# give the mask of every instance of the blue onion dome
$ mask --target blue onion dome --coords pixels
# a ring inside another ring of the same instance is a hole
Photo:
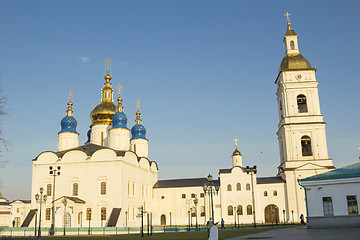
[[[90,143],[91,137],[91,128],[90,128],[87,133],[87,138],[88,136],[87,142],[86,140],[85,145],[86,143]]]
[[[61,120],[61,129],[60,133],[64,132],[77,133],[76,130],[77,122],[75,118],[73,116],[73,112],[72,107],[73,103],[71,101],[71,95],[72,91],[70,89],[70,99],[68,103],[68,108],[66,112],[66,116]]]
[[[112,128],[123,128],[127,129],[127,118],[124,112],[124,110],[122,104],[122,99],[120,96],[120,89],[122,88],[120,84],[119,87],[119,96],[117,100],[118,101],[117,112],[113,115],[112,120]]]
[[[131,131],[132,136],[131,140],[134,139],[146,139],[145,134],[146,136],[146,130],[142,123],[140,116],[139,106],[138,105],[138,109],[136,113],[137,116],[135,120],[135,124],[132,128]],[[140,102],[138,101],[137,103],[139,104]]]

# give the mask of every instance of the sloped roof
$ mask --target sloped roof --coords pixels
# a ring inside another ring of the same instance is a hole
[[[163,180],[159,180],[154,186],[154,188],[166,188],[185,187],[193,187],[200,186],[200,187],[204,185],[204,183],[208,182],[207,178],[189,178],[187,179],[177,179]],[[220,182],[217,180],[213,180],[214,183],[218,185],[220,185]]]
[[[323,180],[338,179],[351,178],[360,177],[360,162],[348,166],[324,173],[309,177],[301,180],[303,182],[312,181]]]
[[[61,199],[67,199],[72,201],[76,203],[83,204],[87,203],[85,201],[81,199],[76,197],[67,196],[63,196],[53,201],[55,202]]]
[[[278,183],[282,183],[286,182],[281,178],[283,177],[277,176],[275,177],[260,177],[256,178],[257,182],[257,184],[265,184]]]

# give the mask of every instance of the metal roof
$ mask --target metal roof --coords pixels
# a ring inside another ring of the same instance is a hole
[[[199,186],[202,187],[204,183],[208,182],[207,178],[191,178],[187,179],[179,179],[163,180],[159,180],[154,186],[154,188],[167,188],[186,187],[195,187]],[[214,183],[218,185],[220,185],[220,184],[219,180],[213,180]]]
[[[360,162],[348,166],[324,173],[309,177],[301,180],[303,182],[312,181],[323,180],[338,179],[351,178],[360,177]]]
[[[283,183],[286,181],[281,178],[283,177],[277,176],[275,177],[260,177],[256,178],[257,182],[257,184],[264,184],[279,183]]]

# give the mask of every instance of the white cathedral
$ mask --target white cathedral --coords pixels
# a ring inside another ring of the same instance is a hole
[[[260,177],[248,173],[248,169],[243,166],[242,156],[237,147],[232,155],[233,168],[219,170],[219,178],[213,181],[213,205],[209,193],[204,191],[204,185],[210,182],[205,178],[158,180],[158,164],[148,158],[148,139],[140,116],[139,105],[136,114],[135,124],[130,130],[127,126],[127,118],[124,112],[120,95],[120,88],[116,106],[113,100],[113,92],[109,70],[104,78],[105,82],[101,92],[101,101],[92,111],[90,115],[92,122],[88,135],[88,141],[83,145],[79,146],[76,128],[77,123],[73,115],[71,93],[66,115],[61,121],[61,130],[58,134],[58,151],[44,151],[33,160],[31,202],[18,200],[10,203],[0,194],[1,209],[7,207],[8,215],[0,215],[0,225],[11,226],[14,220],[16,226],[34,226],[36,210],[40,207],[35,198],[41,186],[47,196],[47,201],[42,204],[42,226],[49,228],[54,220],[55,227],[84,227],[90,225],[94,227],[106,226],[111,227],[140,226],[139,207],[152,214],[152,225],[186,225],[190,220],[194,226],[197,217],[199,224],[205,224],[212,215],[216,223],[224,219],[225,223],[238,223],[251,224],[254,220],[258,223],[299,222],[299,214],[306,214],[304,189],[298,184],[298,180],[335,169],[327,151],[325,125],[320,110],[317,82],[315,76],[316,70],[299,51],[297,35],[288,22],[284,40],[286,53],[281,63],[276,80],[279,121],[277,133],[280,151],[280,163],[277,176],[271,177]]]

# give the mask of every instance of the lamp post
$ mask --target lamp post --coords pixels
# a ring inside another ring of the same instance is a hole
[[[198,225],[197,212],[197,208],[198,200],[195,196],[194,202],[195,206],[195,210],[196,224],[196,231],[198,231]]]
[[[36,233],[37,225],[37,216],[38,212],[36,209],[35,214],[35,225],[34,232],[35,238],[37,235],[37,231]]]
[[[279,207],[275,206],[275,211],[276,221],[276,225],[278,225],[278,215],[279,213],[278,208]]]
[[[219,190],[219,185],[215,183],[214,183],[212,175],[209,174],[207,178],[208,181],[203,184],[204,196],[205,196],[207,192],[209,196],[210,194],[211,208],[211,212],[210,223],[211,221],[214,225],[214,215],[213,198],[213,188],[215,188],[216,192],[217,195]]]
[[[64,225],[63,228],[64,226],[63,233],[64,237],[66,234],[66,213],[67,199],[65,198],[63,202],[64,206],[64,210],[63,225]]]
[[[236,213],[236,207],[234,207],[234,228],[236,228],[236,215],[237,211]]]
[[[171,216],[172,214],[173,213],[169,212],[170,220],[170,228],[172,225]]]
[[[294,225],[294,211],[293,210],[291,211],[292,215],[292,222]]]
[[[87,212],[87,214],[89,222],[88,235],[92,234],[91,233],[90,225],[91,221],[91,209],[88,209]]]
[[[127,226],[127,216],[128,212],[126,210],[125,214],[126,218],[126,228]]]
[[[47,195],[43,195],[44,190],[41,186],[40,190],[40,194],[36,194],[35,197],[37,204],[38,202],[40,206],[38,207],[40,208],[39,215],[39,223],[38,236],[38,240],[42,239],[41,238],[41,215],[42,203],[45,203],[47,198]]]
[[[190,231],[190,211],[188,211],[188,231]]]
[[[54,204],[55,196],[55,177],[60,175],[60,171],[61,167],[59,166],[56,167],[56,168],[52,166],[49,166],[49,173],[52,177],[53,175],[53,184],[52,201],[52,218],[51,227],[49,232],[50,236],[53,236],[55,233],[54,225],[55,223],[55,208]]]
[[[285,226],[285,210],[283,210],[284,223]]]
[[[254,228],[256,228],[256,224],[255,207],[255,203],[254,192],[253,175],[257,173],[257,166],[255,165],[252,167],[246,166],[245,172],[246,170],[247,174],[250,174],[251,176],[251,182],[252,196],[253,212],[253,216]]]

